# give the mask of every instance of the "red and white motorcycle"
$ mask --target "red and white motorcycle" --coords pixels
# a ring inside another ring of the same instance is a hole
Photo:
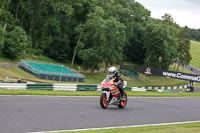
[[[101,84],[102,88],[102,93],[100,97],[100,104],[103,109],[105,109],[110,105],[115,105],[119,107],[120,108],[124,108],[126,106],[127,102],[127,96],[125,92],[124,93],[123,95],[120,95],[120,91],[119,90],[115,84],[112,79],[110,80],[106,80],[108,81],[104,80]]]

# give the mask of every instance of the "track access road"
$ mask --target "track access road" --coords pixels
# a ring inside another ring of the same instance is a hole
[[[120,109],[115,106],[111,106],[107,109],[102,109],[99,104],[99,97],[74,97],[40,96],[0,96],[0,133],[21,133],[28,132],[51,131],[65,130],[76,129],[95,128],[108,127],[123,126],[138,125],[148,124],[167,123],[173,122],[196,121],[200,121],[200,97],[192,98],[172,98],[174,97],[166,98],[158,98],[128,97],[128,103],[125,109]]]

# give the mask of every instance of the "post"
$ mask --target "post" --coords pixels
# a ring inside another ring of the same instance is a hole
[[[194,86],[193,88],[194,82],[192,81],[190,81],[190,86],[188,86],[187,92],[194,92]]]
[[[80,72],[80,66],[78,66],[78,70],[77,79],[77,83],[78,81],[78,76]]]
[[[61,82],[62,77],[63,73],[63,65],[61,65],[62,69],[61,70],[60,82]]]

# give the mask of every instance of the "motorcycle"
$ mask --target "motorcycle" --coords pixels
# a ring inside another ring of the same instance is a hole
[[[114,83],[112,78],[111,80],[104,80],[101,84],[102,89],[102,93],[100,97],[100,104],[103,109],[105,109],[110,105],[115,105],[119,107],[120,108],[124,108],[126,106],[127,102],[127,96],[125,92],[124,93],[123,95],[120,95],[120,91],[119,90],[115,84],[115,81]]]

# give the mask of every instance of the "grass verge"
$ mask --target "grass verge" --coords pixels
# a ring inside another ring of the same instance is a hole
[[[100,96],[101,94],[101,92],[99,91],[59,91],[41,90],[16,90],[0,89],[0,95],[40,95],[57,96]],[[200,97],[200,92],[183,93],[169,92],[164,93],[154,92],[140,92],[126,91],[128,97]]]
[[[190,65],[191,65],[199,69],[200,69],[200,53],[199,55],[200,47],[200,42],[194,41],[190,41],[191,43],[191,47],[190,51],[192,58],[191,63],[190,61]]]
[[[170,125],[158,126],[150,126],[138,127],[122,128],[110,129],[94,130],[80,131],[64,132],[58,132],[61,133],[199,133],[200,129],[200,122],[196,122],[196,123],[177,124]]]

